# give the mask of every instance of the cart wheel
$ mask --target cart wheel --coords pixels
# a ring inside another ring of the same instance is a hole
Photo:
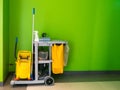
[[[45,79],[45,85],[54,85],[54,79],[52,77],[48,76],[46,76]]]
[[[10,83],[11,87],[14,87],[14,81],[11,81]]]

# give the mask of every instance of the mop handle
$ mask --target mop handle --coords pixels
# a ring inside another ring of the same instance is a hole
[[[33,8],[32,11],[32,16],[33,14],[32,21],[32,55],[33,53],[33,39],[34,27],[34,20],[35,12],[35,8]]]
[[[32,11],[32,58],[31,63],[32,61],[31,66],[31,75],[32,77],[33,67],[33,39],[34,27],[34,20],[35,12],[35,8],[33,8]]]
[[[15,47],[14,52],[15,59],[17,60],[17,58],[16,53],[17,49],[18,37],[16,37]]]

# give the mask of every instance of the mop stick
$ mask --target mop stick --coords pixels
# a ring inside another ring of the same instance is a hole
[[[32,13],[33,14],[32,19],[32,55],[33,53],[33,42],[34,30],[34,20],[35,12],[35,8],[33,8]]]
[[[32,59],[31,63],[32,61],[31,70],[31,74],[32,76],[33,66],[33,42],[34,30],[34,20],[35,12],[35,8],[33,8],[32,11]]]

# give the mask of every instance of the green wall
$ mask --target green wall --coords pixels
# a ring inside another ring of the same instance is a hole
[[[35,29],[39,31],[39,35],[43,32],[45,32],[50,36],[53,41],[53,39],[62,40],[67,40],[69,43],[70,49],[68,65],[65,68],[66,71],[93,71],[116,70],[120,70],[120,40],[120,34],[119,36],[120,30],[120,1],[118,0],[20,0],[14,1],[16,0],[10,0],[9,5],[9,31],[10,29],[9,36],[9,42],[10,46],[9,51],[9,58],[10,64],[14,64],[15,61],[14,56],[14,49],[15,37],[18,36],[19,40],[19,44],[18,49],[24,49],[31,50],[31,42],[32,20],[32,7],[36,8],[35,23]],[[11,71],[15,70],[14,69],[11,65],[10,70]]]
[[[3,80],[5,80],[7,75],[8,75],[9,69],[9,0],[4,0],[3,3]]]
[[[4,81],[3,80],[3,0],[0,0],[0,82]]]
[[[9,35],[8,37],[9,33],[9,4],[8,0],[3,0],[5,1],[1,0],[0,1],[0,82],[3,82],[6,78],[8,74],[9,70]]]

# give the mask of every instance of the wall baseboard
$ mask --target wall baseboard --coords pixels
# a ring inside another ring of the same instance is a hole
[[[0,82],[0,86],[4,86],[4,85],[8,78],[11,73],[8,73],[4,81],[2,82]]]
[[[120,71],[64,71],[64,73],[62,74],[53,74],[53,76],[60,76],[64,77],[69,76],[75,76],[73,77],[78,76],[88,76],[88,75],[92,76],[97,75],[95,76],[106,75],[120,75]]]
[[[120,71],[64,71],[64,73],[62,74],[55,74],[57,75],[54,74],[52,75],[56,82],[89,82],[104,81],[120,81]]]
[[[0,86],[3,86],[3,82],[0,82]]]
[[[107,75],[114,74],[118,75],[119,74],[120,76],[120,70],[116,70],[118,71],[65,71],[63,75],[75,75],[79,76],[80,74],[80,76],[83,75]]]

